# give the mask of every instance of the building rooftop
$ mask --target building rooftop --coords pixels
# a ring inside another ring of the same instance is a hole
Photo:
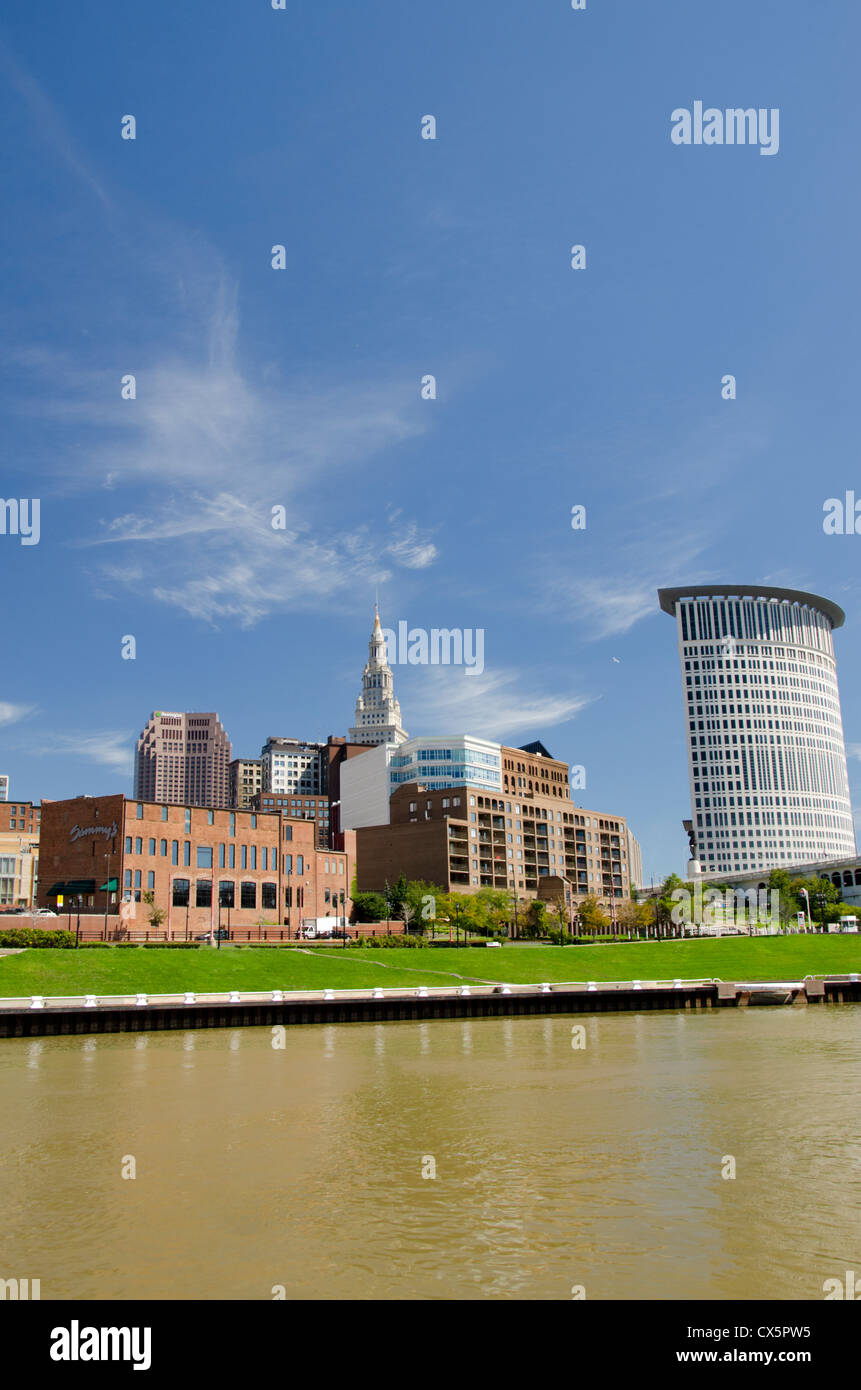
[[[731,584],[704,584],[659,589],[658,594],[661,610],[675,617],[675,604],[681,600],[702,597],[758,598],[805,605],[818,611],[827,617],[835,629],[843,625],[846,615],[838,605],[827,599],[807,592],[754,584],[743,585]]]

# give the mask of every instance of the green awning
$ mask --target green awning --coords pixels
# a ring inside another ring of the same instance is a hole
[[[95,879],[87,880],[77,880],[55,883],[48,892],[47,897],[54,897],[60,894],[75,893],[95,893]],[[115,887],[116,881],[111,880]]]
[[[111,878],[104,884],[100,885],[99,891],[117,891],[118,887],[118,882],[117,878]],[[75,891],[87,891],[83,889],[79,889],[75,883],[69,886]],[[88,891],[94,891],[93,890],[92,885]]]

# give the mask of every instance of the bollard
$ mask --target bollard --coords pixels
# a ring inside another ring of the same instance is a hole
[[[148,1002],[147,995],[139,992],[136,996],[136,1006],[146,1006]]]
[[[674,982],[674,988],[678,989],[683,987],[681,979],[675,979]]]
[[[230,992],[229,997],[229,1002],[236,1003],[240,1002],[239,992],[234,990]]]
[[[272,1002],[283,1002],[283,992],[277,989],[272,991]]]
[[[97,1005],[97,1001],[95,995],[90,994],[85,997],[85,1008],[95,1008]]]
[[[334,1000],[335,996],[333,990],[328,988],[323,990],[323,996],[324,1000]]]
[[[551,992],[551,987],[549,983],[545,982],[540,985],[540,992],[545,994]]]
[[[44,1009],[44,996],[31,996],[31,1009]]]
[[[428,992],[426,986],[422,986],[417,989],[416,993],[417,997],[422,998],[428,998]]]
[[[593,992],[597,990],[597,986],[595,982],[588,982],[587,987],[587,992]]]
[[[504,984],[501,989],[500,993],[510,995],[511,991],[510,986],[506,984]]]
[[[196,1002],[196,995],[192,992],[186,992],[184,995],[184,1004],[192,1004]]]
[[[383,999],[384,995],[382,989],[377,987],[372,990],[372,998],[377,999]]]
[[[642,988],[641,982],[638,980],[634,980],[632,983],[634,990],[641,990]]]
[[[463,997],[470,997],[471,991],[469,985],[462,985],[459,990],[459,994]]]

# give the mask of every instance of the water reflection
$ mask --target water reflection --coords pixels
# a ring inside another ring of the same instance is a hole
[[[0,1047],[0,1113],[4,1115],[0,1210],[8,1266],[51,1270],[50,1297],[270,1298],[272,1286],[283,1282],[288,1298],[567,1299],[579,1283],[591,1298],[820,1298],[823,1280],[857,1267],[861,1222],[854,1193],[861,1171],[856,1099],[861,1083],[858,1007],[522,1018],[290,1028],[284,1049],[273,1048],[271,1029],[211,1031],[5,1041]],[[117,1155],[135,1154],[140,1180],[117,1183]],[[586,1047],[572,1050],[572,1026],[584,1026]],[[736,1159],[737,1179],[720,1176],[726,1154]],[[422,1177],[423,1156],[434,1157],[436,1177]],[[82,1171],[99,1200],[82,1200]]]

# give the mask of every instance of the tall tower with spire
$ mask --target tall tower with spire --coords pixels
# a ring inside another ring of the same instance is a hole
[[[369,659],[364,668],[362,688],[357,700],[355,714],[355,726],[348,731],[349,742],[374,746],[386,743],[399,744],[407,740],[408,735],[402,726],[400,706],[394,694],[392,672],[386,660],[385,638],[380,623],[378,606],[375,605],[374,625],[369,644]]]

